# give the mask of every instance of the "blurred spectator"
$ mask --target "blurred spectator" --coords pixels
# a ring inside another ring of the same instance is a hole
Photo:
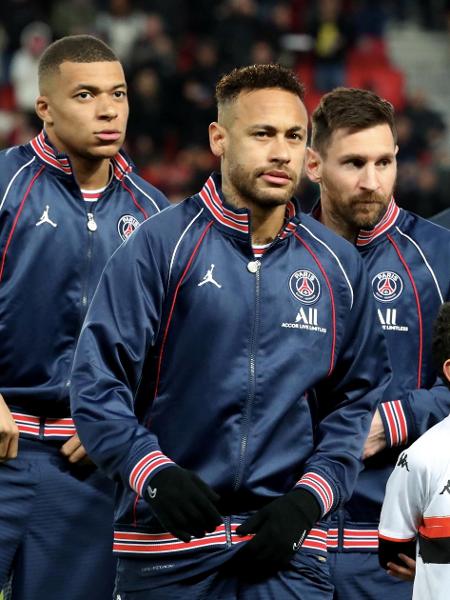
[[[407,98],[407,103],[404,109],[403,114],[409,117],[414,126],[414,134],[417,140],[417,144],[422,146],[426,150],[437,148],[442,141],[446,130],[445,124],[440,114],[429,106],[425,93],[421,90],[417,90]]]
[[[36,99],[39,94],[38,84],[37,69],[39,59],[42,53],[51,41],[51,30],[47,24],[40,22],[32,22],[23,29],[21,36],[21,46],[14,54],[11,61],[10,70],[10,78],[14,88],[16,104],[17,108],[27,114],[31,123],[38,121],[35,112],[35,103]]]
[[[35,21],[43,21],[45,18],[45,11],[40,2],[35,0],[1,0],[1,22],[8,34],[8,46],[7,51],[9,55],[21,46],[21,35],[24,28],[29,24]]]
[[[163,147],[166,130],[166,125],[167,121],[165,117],[164,106],[164,101],[159,77],[156,71],[149,66],[138,71],[131,82],[130,89],[130,115],[128,123],[128,134],[132,139],[141,135],[150,137],[154,145],[161,151]]]
[[[318,0],[309,30],[314,39],[315,79],[315,87],[322,92],[326,92],[336,87],[344,85],[345,77],[345,64],[346,54],[353,42],[353,32],[351,22],[343,8],[340,0]]]
[[[5,29],[0,22],[0,86],[6,83],[8,79],[8,68],[9,68],[6,51],[8,43],[8,37]]]
[[[132,0],[109,0],[108,12],[99,12],[96,22],[96,27],[98,32],[112,48],[126,68],[129,66],[131,58],[131,51],[134,43],[143,30],[145,21],[142,14],[134,8]]]
[[[422,154],[424,149],[416,133],[414,124],[408,115],[400,114],[396,118],[396,123],[398,139],[398,143],[400,150],[397,156],[397,161],[399,165],[405,163],[415,163],[423,158]]]
[[[222,19],[216,24],[215,39],[218,40],[224,71],[247,64],[250,64],[251,50],[255,42],[262,38],[262,22],[259,17],[255,0],[228,0],[225,5]]]
[[[142,0],[140,4],[142,9],[147,13],[154,13],[160,15],[166,26],[166,30],[169,36],[173,38],[177,43],[187,30],[188,16],[189,11],[192,10],[191,3],[184,0]]]
[[[53,4],[50,16],[50,21],[52,29],[56,38],[77,34],[88,33],[93,33],[95,29],[95,22],[97,12],[92,0],[62,0]]]
[[[396,194],[396,199],[400,205],[424,217],[429,217],[448,206],[448,195],[447,190],[442,187],[441,182],[440,173],[436,166],[428,165],[414,164],[410,163],[406,168],[399,169],[399,175],[398,186]]]
[[[260,40],[255,42],[251,48],[250,53],[250,63],[255,64],[266,64],[270,63],[277,62],[275,51],[272,45],[268,41]]]
[[[379,38],[383,36],[387,18],[386,10],[383,4],[380,0],[355,0],[354,5],[354,17],[355,37],[358,38],[364,36],[371,36]]]
[[[177,59],[176,52],[173,40],[168,36],[165,30],[165,24],[161,16],[155,13],[151,13],[142,17],[142,24],[138,35],[135,39],[132,47],[129,68],[131,72],[150,66],[156,70],[160,77],[167,78],[176,73]]]

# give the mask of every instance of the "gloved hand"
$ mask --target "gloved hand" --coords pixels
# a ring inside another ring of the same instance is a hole
[[[252,569],[256,566],[275,569],[287,566],[295,551],[299,549],[310,529],[319,518],[321,511],[319,504],[313,494],[302,488],[293,490],[271,502],[254,514],[236,529],[236,533],[241,536],[255,533],[253,539],[246,543],[244,547],[235,554],[235,562],[250,564]]]
[[[204,482],[194,473],[176,466],[171,466],[162,470],[152,477],[145,493],[145,498],[159,521],[166,529],[176,537],[185,542],[189,542],[192,536],[199,538],[204,537],[205,533],[214,531],[216,527],[222,523],[222,518],[214,504],[218,502],[219,496]]]

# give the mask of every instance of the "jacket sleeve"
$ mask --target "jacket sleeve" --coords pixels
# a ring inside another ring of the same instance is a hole
[[[400,551],[415,557],[415,553],[408,551],[408,547],[414,551],[414,543],[421,523],[424,511],[428,502],[426,489],[429,484],[429,478],[426,473],[426,469],[421,458],[420,454],[415,455],[413,446],[410,452],[405,452],[399,456],[398,462],[387,483],[380,519],[379,530],[380,545],[379,550],[380,564],[386,569],[389,560],[399,563],[397,555]]]
[[[436,381],[431,389],[418,389],[407,391],[398,399],[382,403],[380,407],[380,414],[383,421],[388,447],[409,445],[434,425],[443,420],[450,412],[450,391],[439,377]]]
[[[357,266],[357,276],[353,280],[354,302],[344,326],[343,340],[331,375],[316,388],[317,406],[319,421],[316,432],[316,444],[314,453],[306,464],[306,471],[296,485],[307,489],[315,494],[322,507],[323,515],[332,510],[351,496],[358,475],[362,467],[361,459],[364,443],[367,437],[374,412],[391,378],[391,371],[385,339],[379,328],[373,325],[376,321],[375,306],[364,266],[359,259]]]
[[[134,397],[138,388],[147,352],[154,344],[158,332],[164,291],[163,278],[158,265],[164,262],[157,260],[147,238],[147,228],[141,226],[112,256],[105,269],[87,314],[77,347],[74,360],[71,390],[71,404],[72,414],[81,440],[91,458],[112,478],[120,479],[142,496],[150,478],[158,471],[174,464],[161,451],[155,436],[139,423],[134,413]]]

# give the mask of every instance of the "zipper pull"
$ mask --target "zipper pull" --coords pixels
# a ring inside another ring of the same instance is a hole
[[[97,230],[97,224],[95,220],[94,221],[94,217],[93,213],[87,213],[87,227],[89,231],[93,232]]]
[[[250,261],[247,265],[247,269],[249,272],[254,274],[258,272],[260,268],[261,264],[260,260],[252,260],[254,261]]]

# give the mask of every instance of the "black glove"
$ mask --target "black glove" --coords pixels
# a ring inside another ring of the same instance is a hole
[[[255,533],[253,539],[246,543],[244,547],[236,553],[234,562],[239,562],[242,569],[243,564],[276,569],[287,566],[295,551],[299,549],[310,529],[319,518],[321,513],[320,505],[313,494],[302,488],[293,490],[271,502],[258,511],[237,528],[236,533],[241,536]]]
[[[199,538],[204,537],[205,533],[214,531],[222,522],[222,518],[214,504],[218,502],[219,496],[204,482],[194,473],[176,466],[171,466],[162,470],[152,477],[145,493],[145,498],[158,520],[165,529],[184,542],[189,542],[192,536]]]

